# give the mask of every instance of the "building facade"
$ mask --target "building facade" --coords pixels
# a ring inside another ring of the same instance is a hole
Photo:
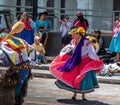
[[[50,15],[50,20],[52,21],[53,27],[54,30],[57,31],[59,30],[59,23],[58,18],[60,18],[64,15],[66,14],[69,15],[71,23],[76,17],[76,15],[78,11],[82,11],[86,19],[87,17],[89,24],[89,28],[92,29],[109,30],[113,29],[112,28],[113,23],[115,20],[117,15],[119,14],[120,8],[119,3],[120,5],[120,0],[38,0],[38,8],[37,12],[39,13],[44,11],[48,11]],[[0,7],[1,11],[3,9],[10,9],[11,14],[13,14],[14,18],[14,20],[20,17],[21,13],[25,11],[31,14],[32,16],[32,7],[34,0],[12,0],[12,2],[9,0],[1,0],[0,3],[1,6]]]

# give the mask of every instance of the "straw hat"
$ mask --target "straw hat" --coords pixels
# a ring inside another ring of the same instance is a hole
[[[83,27],[73,27],[75,28],[71,28],[69,32],[69,34],[73,34],[80,33],[84,36],[85,35],[85,31]]]

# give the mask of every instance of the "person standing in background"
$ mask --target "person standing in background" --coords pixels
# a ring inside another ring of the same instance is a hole
[[[116,57],[115,61],[119,61],[120,59],[120,14],[117,21],[115,21],[113,29],[112,36],[113,37],[110,44],[109,49],[111,52],[115,52],[116,53]]]
[[[42,34],[42,38],[41,42],[43,45],[44,46],[45,46],[46,36],[46,35],[48,28],[48,23],[45,19],[45,16],[43,12],[39,14],[39,18],[35,21],[36,25],[36,30],[37,32],[41,32]]]
[[[72,25],[70,21],[69,22],[69,18],[68,15],[65,15],[63,20],[60,19],[61,24],[60,29],[60,31],[62,35],[62,41],[63,47],[71,41],[71,37],[67,35],[69,34],[68,33]],[[70,39],[70,40],[69,41],[69,39]]]
[[[60,20],[61,24],[60,29],[61,34],[62,32],[62,38],[68,33],[72,25],[70,21],[69,22],[69,18],[68,15],[66,15],[63,20]]]
[[[27,42],[29,43],[27,44],[31,44],[30,45],[34,43],[34,33],[36,26],[35,22],[31,20],[26,12],[25,11],[22,15],[22,18],[19,20],[23,22],[25,26],[24,30],[20,33],[19,32],[19,37],[23,39]]]
[[[49,32],[52,28],[52,24],[50,20],[49,18],[48,20],[48,12],[45,11],[44,14],[45,18],[45,22],[46,20],[48,24],[48,28],[46,32],[46,36],[44,44],[44,49],[46,47],[49,35]]]
[[[77,19],[74,20],[73,25],[74,26],[83,27],[85,30],[86,32],[89,26],[89,24],[87,20],[83,17],[83,13],[81,12],[80,11],[77,15]]]

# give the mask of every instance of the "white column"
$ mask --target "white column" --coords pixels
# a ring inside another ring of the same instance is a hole
[[[21,0],[21,6],[25,6],[25,0]],[[21,11],[24,12],[25,12],[25,8],[21,8]]]
[[[38,0],[38,7],[46,8],[46,6],[47,0]],[[38,8],[38,13],[45,11],[47,9],[44,9]]]
[[[54,18],[54,31],[58,31],[58,30],[60,26],[60,24],[57,18]],[[59,8],[60,8],[61,4],[61,0],[54,0],[54,8]],[[54,9],[54,14],[58,17],[60,18],[60,14],[59,16],[60,13],[60,10],[56,10]]]
[[[0,4],[3,5],[5,5],[4,2],[5,4],[4,0],[0,0]],[[5,7],[0,7],[0,10],[3,10],[4,8]]]
[[[85,18],[88,20],[89,24],[89,27],[91,30],[92,26],[92,20],[93,20],[91,16],[93,14],[92,11],[86,11],[89,10],[93,10],[93,8],[94,0],[83,0],[85,1],[81,0],[77,0],[77,8],[79,9],[83,9],[83,14],[87,15],[86,16]]]
[[[67,10],[66,9],[65,14],[68,14],[70,21],[70,22],[74,23],[73,22],[76,17],[77,11],[76,12],[77,6],[77,0],[65,0],[65,8],[68,9],[73,9],[73,11],[69,10]]]

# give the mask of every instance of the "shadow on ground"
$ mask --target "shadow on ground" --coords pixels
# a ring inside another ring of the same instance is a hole
[[[58,99],[57,101],[61,103],[67,104],[71,105],[69,104],[74,105],[109,105],[109,104],[98,101],[92,100],[85,101],[79,100],[65,99]]]

